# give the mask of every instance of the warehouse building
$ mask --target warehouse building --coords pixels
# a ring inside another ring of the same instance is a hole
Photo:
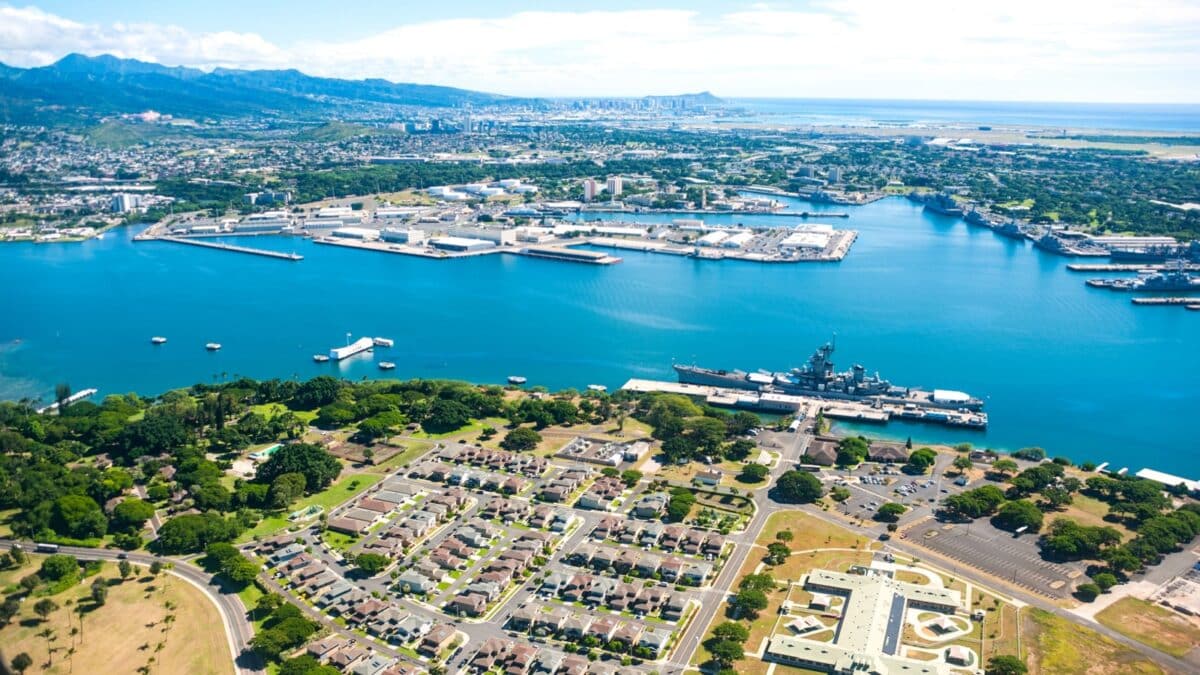
[[[426,234],[423,230],[416,229],[384,228],[380,235],[383,241],[394,243],[398,243],[414,245],[418,245],[422,243],[426,240]]]
[[[433,238],[429,242],[431,246],[440,250],[455,252],[467,252],[484,250],[497,247],[495,243],[488,240],[475,238],[451,236]]]
[[[355,239],[365,241],[372,241],[378,239],[380,234],[378,230],[358,227],[342,227],[332,230],[331,236],[340,238],[351,239]]]

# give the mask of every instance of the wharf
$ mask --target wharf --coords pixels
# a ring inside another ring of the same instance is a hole
[[[499,247],[480,250],[455,252],[432,249],[422,246],[414,246],[377,241],[367,241],[329,237],[313,237],[312,242],[318,244],[336,246],[387,253],[419,257],[439,260],[457,258],[465,258],[502,253],[507,251]]]
[[[652,211],[625,211],[631,213],[644,213],[678,215],[693,215],[697,216],[712,215],[732,215],[769,216],[799,218],[803,219],[812,218],[849,218],[851,214],[843,212],[815,212],[803,211],[799,212],[776,210],[693,210],[684,209],[656,209]]]
[[[855,422],[885,424],[894,419],[930,423],[960,428],[982,430],[988,426],[987,413],[967,411],[938,410],[866,401],[835,400],[814,396],[802,396],[727,388],[723,387],[633,378],[627,381],[621,389],[642,393],[657,392],[680,394],[703,399],[710,405],[788,414],[803,411],[819,411],[827,418]]]
[[[838,262],[845,258],[858,235],[856,230],[843,230],[837,232],[826,249],[819,254],[808,256],[792,256],[717,247],[705,247],[699,248],[693,244],[687,245],[667,241],[647,239],[626,239],[615,237],[592,237],[585,242],[594,246],[680,256],[706,260],[737,260],[762,263],[819,263]]]
[[[1068,270],[1080,272],[1127,272],[1160,271],[1167,269],[1167,265],[1162,263],[1150,264],[1133,264],[1071,263],[1066,266]],[[1200,264],[1194,263],[1180,265],[1183,270],[1192,271],[1200,271]]]
[[[210,242],[171,236],[161,236],[143,240],[164,241],[201,247],[261,256],[292,261],[298,261],[303,260],[303,256],[295,253],[289,253],[239,246],[230,244]]]
[[[1187,297],[1185,296],[1177,296],[1175,297],[1157,297],[1133,298],[1132,303],[1136,305],[1177,306],[1184,306],[1188,309],[1195,310],[1200,310],[1200,296]]]

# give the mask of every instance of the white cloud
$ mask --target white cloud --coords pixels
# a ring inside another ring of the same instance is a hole
[[[316,75],[437,83],[519,95],[631,95],[708,89],[725,96],[987,99],[1006,100],[1197,101],[1200,96],[1200,5],[1189,0],[1097,0],[1083,7],[1073,2],[1029,0],[983,3],[943,0],[904,3],[891,0],[819,0],[802,11],[761,4],[723,13],[668,10],[521,12],[494,19],[462,18],[405,24],[349,41],[275,44],[252,32],[197,33],[180,27],[138,23],[84,24],[34,8],[0,7],[0,60],[13,65],[43,65],[69,52],[101,53],[197,67],[296,68]]]

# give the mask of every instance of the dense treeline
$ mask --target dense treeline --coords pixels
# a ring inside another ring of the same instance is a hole
[[[1012,459],[1002,458],[993,462],[992,471],[1010,483],[1006,491],[994,485],[987,485],[947,497],[942,501],[939,516],[953,520],[969,520],[991,516],[993,525],[1011,531],[1036,533],[1042,530],[1046,516],[1069,506],[1079,493],[1108,503],[1108,521],[1122,524],[1136,535],[1127,541],[1116,527],[1082,525],[1066,517],[1055,517],[1037,542],[1044,555],[1053,560],[1092,560],[1102,562],[1104,567],[1093,574],[1093,578],[1116,579],[1158,563],[1164,555],[1180,550],[1200,534],[1200,504],[1189,501],[1175,509],[1168,491],[1158,482],[1132,476],[1096,475],[1082,480],[1065,474],[1066,459],[1040,462],[1008,477],[1018,466]]]
[[[753,442],[740,437],[761,423],[756,415],[746,412],[730,413],[706,405],[702,407],[686,396],[672,394],[650,394],[640,398],[634,416],[653,427],[653,436],[662,442],[662,451],[667,461],[684,462],[705,457],[745,460],[755,446]]]
[[[1157,200],[1176,204],[1195,202],[1200,195],[1200,169],[1191,163],[1160,161],[1141,152],[1041,147],[1023,147],[1016,153],[1005,147],[985,147],[977,152],[962,152],[937,146],[901,144],[884,145],[867,141],[840,145],[820,157],[820,164],[848,167],[848,175],[897,177],[909,186],[965,188],[968,200],[985,205],[999,213],[1028,219],[1035,223],[1061,223],[1100,231],[1179,236],[1183,240],[1200,239],[1200,212],[1179,210],[1150,201]]]
[[[160,508],[172,516],[159,527],[155,550],[168,554],[201,552],[214,544],[231,541],[268,514],[281,513],[301,497],[328,488],[341,472],[341,463],[320,446],[301,441],[307,425],[297,413],[302,412],[320,427],[355,429],[354,439],[367,445],[413,424],[433,434],[455,431],[478,419],[501,418],[509,421],[512,449],[521,450],[537,445],[536,430],[552,424],[597,423],[626,415],[623,405],[596,391],[580,398],[573,390],[512,401],[500,387],[482,387],[460,382],[420,380],[346,382],[326,375],[304,382],[239,380],[169,392],[153,400],[132,395],[110,396],[99,403],[83,401],[64,407],[62,414],[37,414],[29,403],[0,403],[0,509],[15,510],[9,521],[15,535],[35,539],[96,545],[106,541],[127,549],[142,547],[144,527]],[[257,469],[254,479],[228,479],[233,460],[253,444],[282,443]]]

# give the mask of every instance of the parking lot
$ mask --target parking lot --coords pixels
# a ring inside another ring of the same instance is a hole
[[[901,524],[929,514],[941,499],[966,488],[956,485],[953,478],[944,478],[939,470],[934,475],[916,476],[908,475],[896,468],[884,466],[872,475],[870,469],[859,468],[848,475],[843,471],[830,471],[824,476],[830,488],[843,487],[849,490],[851,496],[836,507],[838,511],[849,517],[870,520],[882,504],[893,502],[906,506],[909,510],[901,517]]]
[[[1083,574],[1085,563],[1071,563],[1063,564],[1046,561],[1040,555],[1035,534],[1017,537],[1011,533],[995,528],[985,518],[969,524],[959,523],[952,524],[929,520],[906,530],[902,536],[906,540],[972,567],[979,569],[1007,582],[1054,599],[1066,598],[1070,595],[1074,580]]]

